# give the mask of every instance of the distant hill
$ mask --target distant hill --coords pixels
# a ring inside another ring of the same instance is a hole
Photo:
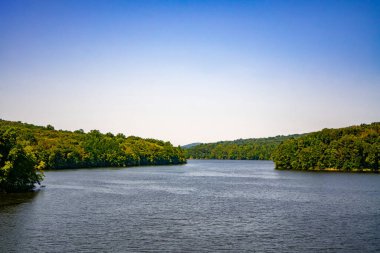
[[[193,143],[181,146],[182,149],[188,149],[199,145],[203,143],[197,142],[195,143]]]
[[[240,139],[232,141],[222,141],[214,143],[209,143],[194,145],[185,149],[185,154],[187,158],[192,159],[220,159],[243,160],[267,160],[271,159],[272,153],[282,141],[292,138],[296,138],[303,135],[297,135],[282,136],[270,137],[266,138],[262,138]]]
[[[316,171],[320,170],[337,171],[379,172],[380,164],[380,122],[375,123],[336,129],[325,129],[302,136],[298,138],[293,138],[286,140],[278,146],[272,155],[274,161],[277,169],[292,170],[297,170]]]

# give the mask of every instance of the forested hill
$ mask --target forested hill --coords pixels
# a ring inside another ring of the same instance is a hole
[[[122,134],[115,135],[111,133],[103,134],[97,130],[93,130],[85,134],[83,130],[71,131],[56,130],[51,126],[44,127],[18,122],[0,120],[0,135],[7,136],[15,135],[17,145],[21,146],[25,151],[35,157],[37,161],[43,161],[45,168],[50,169],[82,168],[85,167],[122,167],[127,166],[150,165],[183,164],[186,160],[182,149],[178,147],[174,147],[171,143],[158,140],[141,138],[132,136],[126,137]],[[0,167],[3,160],[0,160]]]
[[[299,170],[321,170],[344,171],[362,171],[379,172],[380,164],[380,122],[376,123],[366,124],[337,129],[324,129],[321,131],[308,134],[299,138],[294,138],[287,140],[280,144],[273,154],[273,159],[276,164],[276,169]]]
[[[201,144],[187,148],[185,150],[186,157],[190,159],[220,159],[243,160],[267,160],[271,159],[271,155],[278,145],[285,140],[298,137],[301,135],[290,135],[288,136],[280,136],[265,138],[245,139],[241,139],[233,141],[224,141],[213,143]]]

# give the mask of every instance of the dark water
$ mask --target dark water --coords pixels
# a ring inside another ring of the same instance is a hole
[[[380,174],[368,174],[312,173],[275,171],[273,163],[268,161],[189,161],[188,165],[118,169],[72,170],[46,173],[45,189],[35,193],[0,196],[0,252],[99,252],[182,251],[286,252],[380,252]]]

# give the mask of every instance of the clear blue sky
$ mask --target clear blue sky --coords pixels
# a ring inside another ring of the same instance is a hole
[[[199,141],[206,142],[307,132],[329,127],[337,127],[380,121],[380,1],[169,1],[96,1],[66,0],[62,1],[2,0],[0,4],[0,118],[27,122],[41,125],[52,124],[58,129],[98,129],[103,132],[110,132],[169,140],[176,145]]]

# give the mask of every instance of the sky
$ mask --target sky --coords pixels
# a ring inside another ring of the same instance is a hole
[[[79,129],[97,129],[104,133],[108,132],[167,140],[177,146],[195,142],[210,142],[311,132],[326,128],[335,128],[380,121],[380,1],[339,1],[231,1],[134,1],[40,0],[1,0],[0,5],[0,118],[40,125],[52,124],[56,129],[74,130]]]

